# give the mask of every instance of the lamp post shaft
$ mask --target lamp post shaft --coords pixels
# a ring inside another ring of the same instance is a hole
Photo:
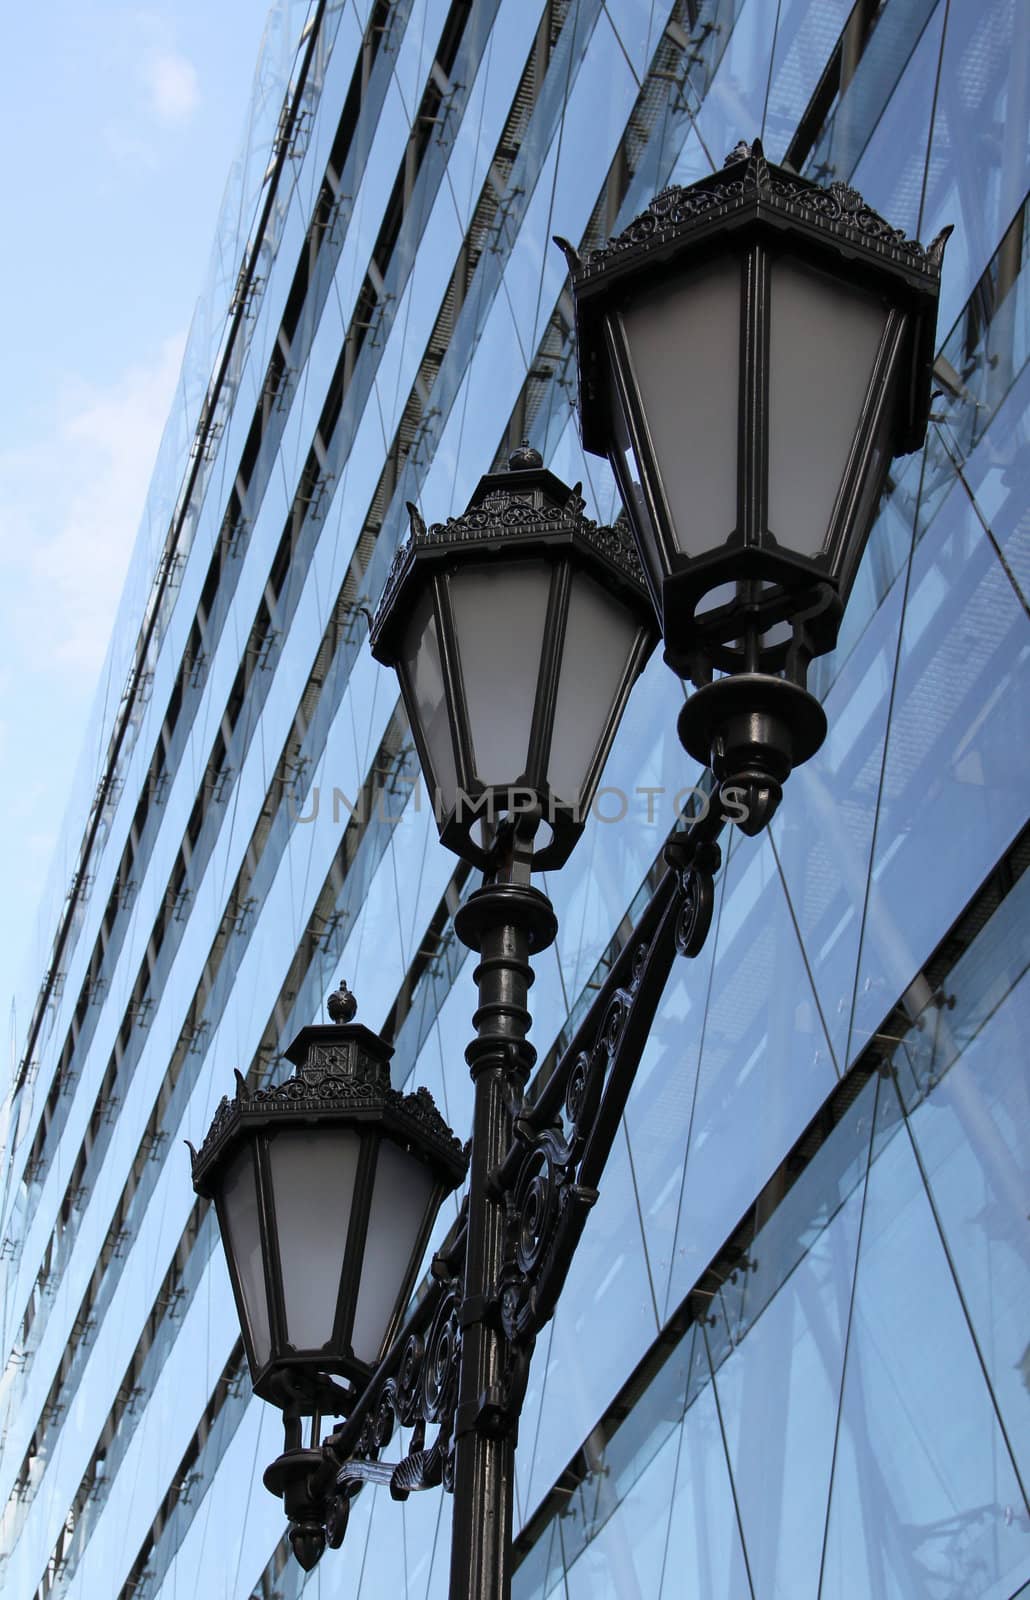
[[[553,913],[545,897],[527,886],[511,883],[481,888],[456,919],[459,935],[481,954],[475,975],[479,1004],[473,1020],[477,1033],[465,1052],[475,1085],[472,1151],[468,1190],[467,1244],[462,1299],[462,1351],[455,1423],[455,1465],[450,1600],[510,1600],[516,1425],[510,1400],[511,1373],[507,1343],[495,1311],[505,1251],[504,1202],[491,1180],[511,1144],[513,1106],[529,1078],[536,1054],[526,1037],[532,1020],[526,1003],[533,975],[528,956],[554,937]]]

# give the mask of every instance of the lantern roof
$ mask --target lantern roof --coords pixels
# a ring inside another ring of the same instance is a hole
[[[872,209],[855,189],[840,181],[825,187],[766,160],[760,140],[739,143],[729,155],[723,169],[688,186],[671,186],[660,193],[622,232],[583,256],[566,239],[556,238],[566,256],[575,288],[580,356],[581,412],[585,447],[602,455],[608,423],[599,349],[602,340],[596,323],[630,278],[663,276],[687,249],[700,260],[711,256],[732,234],[760,232],[818,264],[828,259],[871,287],[886,288],[916,314],[915,344],[920,383],[915,384],[901,424],[898,453],[919,447],[925,431],[925,405],[919,405],[932,368],[937,295],[945,245],[952,229],[946,227],[927,247],[911,240]]]
[[[210,1198],[227,1157],[253,1132],[273,1126],[288,1127],[306,1123],[381,1123],[384,1132],[397,1142],[416,1148],[457,1183],[467,1168],[463,1149],[442,1117],[429,1091],[422,1086],[407,1095],[391,1088],[389,1070],[393,1047],[362,1024],[346,1023],[305,1026],[283,1054],[298,1070],[283,1082],[265,1089],[252,1089],[237,1070],[235,1097],[223,1097],[199,1152],[191,1148],[193,1182],[197,1192]]]
[[[580,482],[571,488],[544,466],[539,453],[525,443],[510,456],[508,469],[482,477],[462,515],[427,525],[415,504],[407,502],[411,532],[396,554],[369,634],[373,656],[388,666],[395,663],[400,633],[408,608],[406,591],[415,591],[415,570],[424,565],[453,562],[455,556],[531,556],[556,546],[571,547],[587,560],[605,571],[609,582],[650,618],[651,609],[643,572],[628,525],[624,521],[608,527],[586,517]]]

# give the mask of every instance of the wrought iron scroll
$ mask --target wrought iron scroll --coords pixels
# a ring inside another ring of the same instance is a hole
[[[705,816],[666,846],[668,868],[584,1020],[548,1077],[517,1110],[510,1149],[489,1180],[495,1197],[503,1199],[506,1216],[506,1260],[490,1312],[506,1337],[506,1368],[491,1425],[504,1432],[517,1426],[536,1337],[554,1312],[621,1121],[636,1071],[676,954],[694,956],[700,951],[711,922],[723,813],[716,794]],[[432,1283],[345,1422],[323,1444],[326,1540],[334,1549],[343,1539],[351,1500],[367,1482],[388,1486],[394,1500],[429,1487],[453,1488],[455,1414],[462,1349],[460,1301],[466,1234],[461,1225],[434,1261]],[[381,1460],[400,1427],[411,1430],[406,1454],[394,1463]]]
[[[414,1491],[443,1485],[449,1491],[453,1485],[454,1424],[461,1342],[458,1311],[466,1232],[460,1227],[447,1249],[434,1259],[434,1279],[345,1422],[324,1442],[323,1453],[334,1472],[334,1486],[328,1493],[326,1519],[327,1543],[334,1548],[343,1540],[350,1501],[368,1481],[387,1486],[393,1499],[403,1501]],[[406,1453],[394,1463],[380,1460],[399,1428],[411,1429]]]
[[[676,953],[695,957],[704,943],[714,908],[714,876],[721,859],[716,838],[723,821],[717,797],[704,817],[667,847],[668,869],[577,1034],[545,1084],[515,1122],[512,1145],[494,1180],[508,1207],[508,1254],[500,1292],[500,1318],[511,1347],[531,1351],[536,1335],[553,1314],[598,1189]]]

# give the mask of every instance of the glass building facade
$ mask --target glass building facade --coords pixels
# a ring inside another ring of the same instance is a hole
[[[586,248],[602,243],[665,186],[709,173],[742,137],[817,179],[851,182],[891,223],[926,241],[950,221],[927,447],[896,463],[836,650],[812,670],[831,723],[825,748],[793,777],[769,834],[731,839],[707,949],[674,971],[564,1297],[535,1355],[517,1461],[517,1599],[1000,1600],[1030,1592],[1030,1239],[1028,1224],[1030,856],[1030,402],[1027,215],[1030,54],[1026,7],[999,0],[278,0],[269,20],[243,152],[231,175],[217,237],[17,1013],[26,1019],[1,1124],[0,1589],[12,1600],[444,1596],[447,1591],[450,1499],[433,1490],[398,1506],[372,1488],[356,1499],[346,1539],[307,1579],[286,1553],[282,1509],[259,1481],[282,1442],[279,1414],[251,1397],[214,1215],[193,1196],[183,1138],[199,1144],[235,1065],[255,1084],[281,1072],[278,1054],[345,975],[367,1024],[395,1040],[395,1083],[428,1086],[455,1130],[468,1131],[471,966],[451,924],[473,881],[438,844],[393,679],[370,660],[366,621],[407,525],[407,499],[435,521],[462,511],[477,480],[525,437],[605,522],[619,509],[608,469],[579,445],[571,303],[555,232]],[[544,1062],[570,1035],[651,891],[677,801],[699,779],[674,735],[682,687],[656,658],[635,691],[585,836],[567,867],[547,880],[562,932],[536,966],[534,1040]]]

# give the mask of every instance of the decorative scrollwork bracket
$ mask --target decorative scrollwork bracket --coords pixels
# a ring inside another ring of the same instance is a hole
[[[479,1200],[500,1209],[502,1234],[501,1264],[481,1295],[467,1299],[468,1205],[447,1247],[434,1259],[432,1284],[347,1419],[322,1445],[321,1470],[311,1473],[312,1451],[298,1453],[297,1476],[306,1465],[306,1496],[296,1496],[297,1518],[290,1531],[295,1550],[315,1551],[320,1493],[326,1543],[335,1548],[344,1537],[351,1501],[367,1482],[387,1486],[394,1500],[433,1486],[454,1490],[458,1441],[468,1432],[513,1440],[524,1400],[536,1337],[553,1314],[590,1211],[676,954],[697,956],[712,925],[723,813],[717,793],[705,813],[666,846],[668,868],[585,1017],[555,1066],[528,1096],[524,1090],[527,1065],[516,1048],[510,1068],[500,1038],[482,1037],[469,1052],[472,1066],[502,1057],[501,1094],[512,1134],[496,1167],[487,1170],[486,1195]],[[468,1339],[480,1339],[484,1328],[499,1342],[500,1358],[486,1387],[462,1398]],[[410,1430],[405,1453],[394,1463],[380,1459],[400,1429]]]

